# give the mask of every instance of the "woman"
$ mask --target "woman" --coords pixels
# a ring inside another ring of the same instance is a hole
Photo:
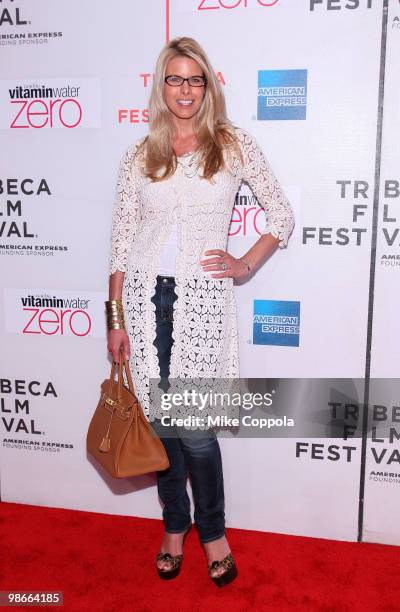
[[[165,532],[156,564],[161,578],[177,577],[181,566],[184,535],[191,526],[190,506],[185,484],[190,474],[195,507],[194,517],[207,558],[209,575],[220,587],[236,578],[237,568],[225,535],[224,497],[221,454],[215,433],[192,437],[177,429],[175,437],[163,437],[162,406],[150,400],[150,387],[153,380],[196,378],[239,378],[237,327],[233,282],[246,280],[278,246],[285,246],[293,226],[292,210],[262,151],[251,135],[231,123],[226,116],[224,96],[206,54],[194,39],[183,37],[171,41],[163,49],[157,61],[149,107],[150,121],[149,135],[130,146],[121,161],[116,202],[114,209],[108,306],[118,313],[108,334],[108,348],[116,362],[120,351],[129,359],[137,394],[146,415],[164,443],[170,462],[169,469],[157,473],[158,492],[162,501]],[[242,258],[236,258],[225,251],[235,196],[243,179],[247,182],[266,212],[267,224],[261,236]]]

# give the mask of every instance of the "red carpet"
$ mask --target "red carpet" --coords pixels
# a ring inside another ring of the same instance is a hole
[[[199,543],[197,530],[193,527],[185,541],[184,558],[181,574],[171,582],[159,580],[155,567],[155,556],[162,538],[163,528],[161,521],[16,504],[2,502],[0,506],[1,536],[1,559],[0,590],[58,590],[64,592],[64,606],[55,609],[70,611],[139,612],[202,611],[322,611],[326,612],[383,611],[400,611],[399,549],[393,546],[351,543],[233,529],[227,529],[227,534],[240,574],[235,582],[220,589],[213,584],[207,574],[206,559]],[[18,607],[25,610],[38,608]]]

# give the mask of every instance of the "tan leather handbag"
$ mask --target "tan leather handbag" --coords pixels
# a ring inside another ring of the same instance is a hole
[[[169,462],[164,446],[146,418],[135,394],[129,368],[121,353],[118,368],[118,380],[114,381],[116,364],[112,363],[110,378],[105,380],[101,386],[101,396],[89,426],[87,434],[87,450],[106,470],[109,474],[116,478],[122,478],[140,475],[169,468]],[[129,387],[123,384],[123,369],[125,372]]]

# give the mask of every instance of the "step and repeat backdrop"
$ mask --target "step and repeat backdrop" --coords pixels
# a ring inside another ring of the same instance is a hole
[[[226,96],[229,117],[257,138],[294,209],[296,225],[287,248],[278,250],[248,283],[235,287],[238,314],[241,376],[268,390],[284,378],[277,417],[285,410],[314,425],[300,437],[284,433],[220,439],[224,465],[227,526],[318,537],[400,544],[396,518],[400,500],[400,404],[399,361],[400,190],[398,137],[400,126],[400,4],[395,0],[118,0],[114,2],[82,0],[1,0],[0,5],[0,157],[1,370],[0,375],[1,440],[0,492],[2,501],[156,518],[162,517],[154,475],[114,481],[88,458],[85,433],[98,400],[100,382],[109,374],[104,308],[107,292],[111,218],[119,161],[128,147],[148,131],[148,101],[156,58],[166,40],[184,35],[196,38],[209,55]],[[228,249],[235,257],[244,254],[262,232],[266,219],[250,189],[243,184],[233,204]],[[265,315],[291,325],[262,326]]]

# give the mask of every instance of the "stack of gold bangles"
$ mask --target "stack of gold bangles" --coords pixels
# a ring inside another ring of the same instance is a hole
[[[114,329],[121,329],[125,330],[125,326],[123,306],[121,298],[116,300],[110,300],[105,302],[106,307],[107,321],[107,326],[109,330]]]

